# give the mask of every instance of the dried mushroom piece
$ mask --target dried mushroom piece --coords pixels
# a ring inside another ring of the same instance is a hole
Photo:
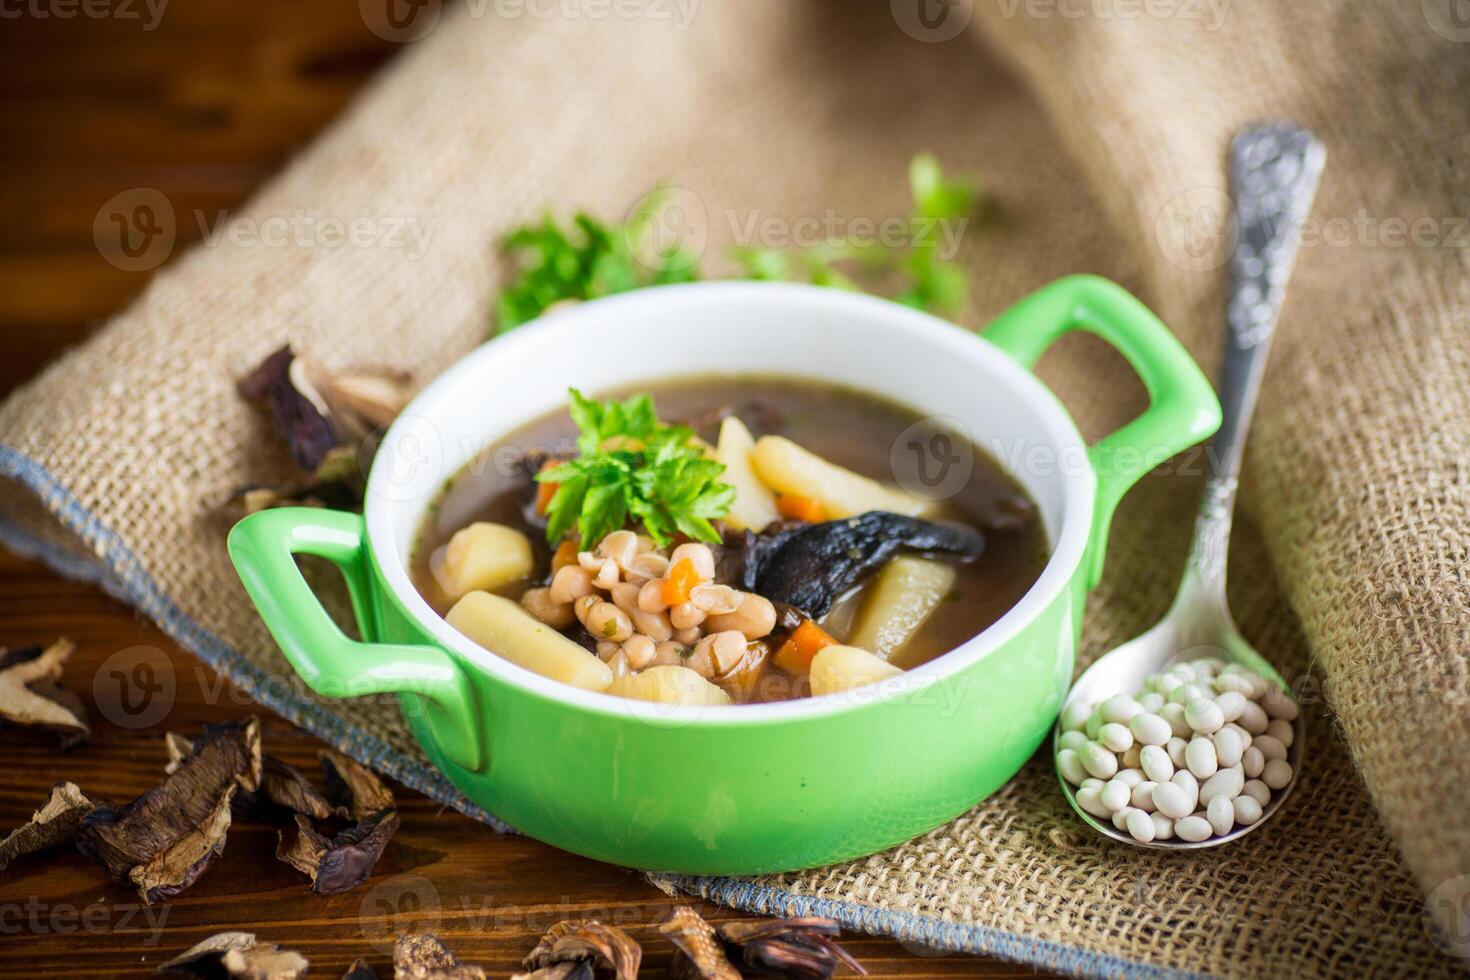
[[[677,980],[740,980],[740,974],[730,962],[713,927],[691,908],[682,905],[672,911],[669,916],[658,928],[677,947],[671,971]]]
[[[257,812],[273,806],[321,820],[335,816],[346,817],[348,813],[344,809],[332,806],[299,770],[266,753],[263,757],[259,792],[237,791],[233,805],[237,812]],[[193,749],[191,740],[170,731],[164,736],[169,759],[165,771],[172,774]]]
[[[311,879],[313,890],[320,894],[334,894],[349,890],[367,879],[400,823],[392,793],[371,771],[337,752],[326,750],[321,756],[328,783],[328,795],[343,814],[349,814],[354,824],[330,837],[318,830],[309,815],[299,812],[295,815],[296,831],[281,833],[277,849],[277,857],[301,871]]]
[[[0,840],[0,871],[4,870],[15,858],[73,841],[81,827],[84,819],[96,807],[74,783],[62,782],[54,785],[46,802],[34,812],[29,821]]]
[[[0,718],[15,724],[48,728],[58,733],[62,749],[69,748],[88,737],[90,730],[85,709],[79,698],[59,683],[66,663],[76,648],[70,639],[62,638],[45,648],[33,646],[11,650],[0,649]]]
[[[365,958],[358,958],[343,976],[341,980],[379,980],[379,976],[375,969],[371,966]]]
[[[834,941],[840,934],[840,926],[835,920],[823,917],[800,917],[781,919],[743,920],[722,924],[718,931],[732,957],[745,972],[800,978],[830,978],[842,964],[856,973],[866,975],[866,970]]]
[[[203,980],[297,980],[307,974],[308,961],[297,952],[281,949],[277,944],[260,944],[253,934],[239,931],[221,932],[202,941],[184,953],[159,966],[158,973],[199,978]]]
[[[515,976],[540,980],[561,980],[568,977],[591,978],[597,969],[611,970],[618,980],[636,980],[641,960],[641,947],[624,930],[592,920],[567,920],[551,927],[523,962],[531,972]]]
[[[285,439],[295,463],[323,484],[341,483],[355,490],[360,501],[361,469],[358,464],[359,451],[380,428],[390,423],[408,402],[411,377],[403,371],[367,369],[332,372],[299,355],[287,344],[272,353],[239,383],[239,392],[246,398],[268,408],[279,433]]]
[[[262,762],[257,719],[207,727],[189,755],[160,783],[123,808],[102,805],[87,815],[77,841],[79,850],[98,861],[118,883],[135,887],[144,903],[170,898],[192,885],[222,851],[231,816],[230,807],[237,790],[255,791],[259,787]]]
[[[412,935],[399,938],[395,944],[394,953],[394,980],[486,980],[487,975],[481,967],[464,964],[433,935]]]

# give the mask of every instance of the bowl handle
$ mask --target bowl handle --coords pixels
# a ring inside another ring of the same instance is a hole
[[[1209,437],[1220,426],[1221,409],[1212,387],[1194,360],[1168,329],[1142,302],[1113,282],[1096,276],[1080,275],[1059,279],[1026,297],[1001,314],[981,335],[1028,369],[1062,336],[1080,330],[1094,334],[1119,351],[1141,378],[1151,402],[1142,414],[1088,448],[1089,462],[1097,476],[1098,488],[1088,555],[1088,589],[1100,580],[1112,516],[1121,498],[1147,471],[1180,451]]]
[[[364,547],[364,520],[358,514],[315,508],[295,507],[265,510],[237,522],[228,536],[228,551],[252,601],[293,668],[315,692],[331,698],[394,692],[419,695],[429,716],[434,736],[449,759],[468,771],[480,771],[484,765],[474,694],[468,680],[449,653],[435,646],[355,641],[342,633],[306,583],[292,556],[301,553],[325,558],[342,570],[359,627],[370,640],[376,630],[375,591]]]

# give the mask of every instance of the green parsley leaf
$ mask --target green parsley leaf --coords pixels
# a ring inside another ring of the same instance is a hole
[[[554,546],[574,527],[584,548],[632,522],[640,523],[662,547],[679,533],[710,543],[721,539],[710,522],[727,514],[734,501],[734,488],[719,481],[725,466],[705,457],[688,427],[660,424],[652,398],[643,392],[622,401],[599,402],[569,388],[569,412],[579,431],[577,458],[545,468],[535,478],[558,485],[547,507],[547,541]]]

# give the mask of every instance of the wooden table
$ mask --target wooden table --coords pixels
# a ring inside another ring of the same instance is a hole
[[[218,215],[237,206],[327,121],[398,47],[367,30],[354,2],[304,3],[299,0],[172,0],[154,25],[144,0],[114,0],[106,17],[88,16],[74,0],[28,0],[5,6],[0,26],[0,271],[0,394],[10,390],[138,294],[152,272],[118,268],[104,259],[94,243],[94,219],[109,197],[133,187],[158,188],[180,213]],[[563,918],[593,915],[626,927],[645,945],[650,976],[666,974],[669,949],[653,928],[674,902],[632,872],[572,856],[529,840],[500,834],[399,786],[403,825],[369,882],[344,895],[314,896],[300,875],[273,857],[277,831],[269,824],[241,821],[231,828],[225,853],[197,885],[172,902],[147,908],[72,849],[23,858],[0,876],[0,977],[143,976],[181,950],[222,929],[242,929],[301,952],[312,961],[312,976],[336,977],[363,954],[387,977],[392,935],[404,931],[434,931],[465,959],[507,976],[545,928]],[[66,679],[89,705],[95,730],[90,742],[59,755],[50,736],[11,728],[0,732],[0,831],[22,823],[56,780],[71,779],[90,793],[125,802],[162,777],[164,728],[195,733],[205,723],[259,714],[270,751],[304,770],[315,771],[316,740],[256,706],[128,608],[91,588],[62,580],[37,564],[0,552],[0,647],[72,637],[80,644]],[[162,652],[174,670],[177,697],[164,725],[142,731],[113,724],[96,703],[110,681],[99,669],[113,653],[140,644]],[[887,940],[853,936],[847,946],[876,977],[1012,976],[1030,972],[999,962],[937,953]],[[194,222],[180,222],[175,257],[199,234]],[[711,918],[738,917],[726,910],[700,905]]]

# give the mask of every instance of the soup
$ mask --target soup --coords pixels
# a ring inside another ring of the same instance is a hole
[[[516,663],[580,687],[638,698],[684,703],[747,703],[777,701],[849,689],[921,664],[958,646],[1000,618],[1035,584],[1049,551],[1034,506],[1014,480],[960,433],[928,429],[918,412],[860,391],[794,380],[724,376],[663,382],[615,393],[601,402],[581,398],[504,436],[448,482],[422,526],[411,563],[414,582],[429,604],[472,639]],[[920,489],[940,475],[944,497],[916,496],[894,484],[894,469],[929,443],[943,450],[934,468],[920,460],[909,488]]]

